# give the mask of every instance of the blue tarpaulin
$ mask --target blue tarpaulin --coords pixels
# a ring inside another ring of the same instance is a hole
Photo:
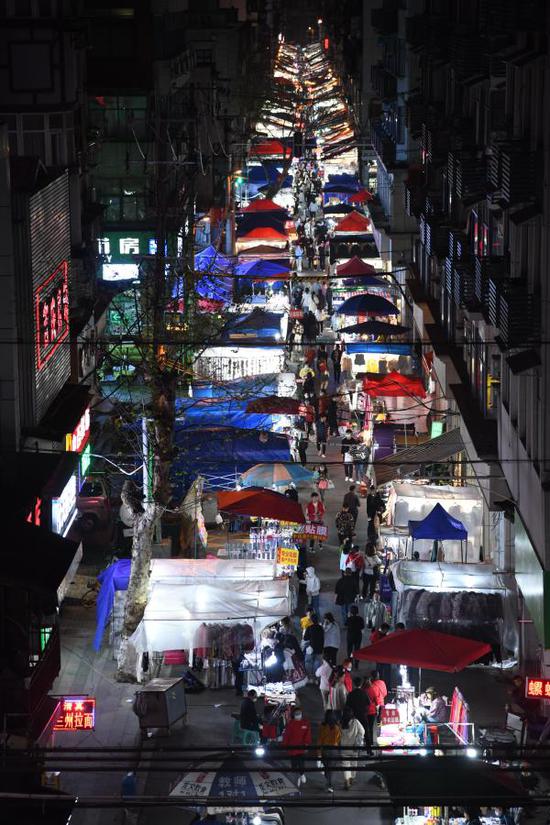
[[[235,272],[237,276],[242,277],[246,276],[253,278],[269,279],[278,276],[283,276],[289,273],[289,267],[266,260],[256,259],[240,263],[236,268]]]
[[[126,590],[128,587],[131,565],[131,559],[121,559],[112,564],[97,577],[100,583],[100,588],[97,599],[96,608],[96,630],[93,643],[93,647],[97,652],[100,648],[105,628],[110,618],[114,602],[115,594],[116,590]]]
[[[233,262],[231,258],[226,256],[211,245],[195,255],[195,270],[201,272],[215,272],[213,273],[225,272],[233,266]]]
[[[346,342],[346,349],[350,354],[359,353],[386,353],[390,354],[412,356],[413,354],[412,345],[406,344],[400,344],[377,342]]]
[[[214,427],[199,429],[186,429],[176,423],[174,442],[179,452],[172,464],[171,476],[176,500],[182,496],[197,475],[201,474],[208,479],[213,476],[220,477],[225,476],[235,478],[257,463],[266,462],[290,462],[290,453],[289,442],[286,436],[266,431],[228,427]]]
[[[444,509],[440,503],[437,503],[429,514],[422,521],[409,521],[408,525],[410,534],[413,539],[446,540],[466,540],[468,536],[467,530],[462,522],[454,518]]]
[[[178,425],[187,428],[218,426],[222,425],[247,429],[271,429],[273,425],[272,415],[250,413],[246,413],[247,400],[221,399],[212,402],[193,399],[176,399],[176,406],[177,415],[179,419]]]
[[[247,401],[254,397],[277,395],[278,375],[274,374],[259,376],[251,376],[228,381],[214,385],[210,383],[193,384],[193,398],[212,398],[217,397],[222,398],[228,396],[233,399],[238,398],[241,393],[246,396]]]
[[[226,329],[224,335],[227,339],[231,334],[246,335],[250,335],[254,334],[258,338],[269,338],[273,339],[281,335],[281,329],[282,313],[269,312],[256,308],[251,313],[238,316],[235,321],[230,323]]]

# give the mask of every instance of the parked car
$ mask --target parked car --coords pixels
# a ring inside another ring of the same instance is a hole
[[[109,488],[105,479],[101,476],[86,476],[77,497],[78,524],[82,532],[90,532],[98,527],[103,526],[109,521],[112,511]]]

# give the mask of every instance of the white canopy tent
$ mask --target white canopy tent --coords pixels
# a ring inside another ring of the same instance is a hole
[[[391,521],[395,528],[407,530],[409,520],[422,521],[432,510],[438,501],[452,517],[462,522],[468,533],[466,558],[473,561],[479,559],[479,551],[483,541],[483,505],[480,492],[474,486],[454,487],[447,485],[438,486],[425,484],[417,484],[402,482],[393,482],[388,502]],[[461,562],[461,541],[445,540],[444,545],[444,560],[448,562]],[[430,559],[433,541],[427,540],[415,540],[414,549],[418,551],[422,560]]]
[[[129,641],[130,647],[134,652],[136,673],[140,681],[142,653],[147,652],[151,658],[153,654],[170,650],[193,650],[197,631],[202,624],[248,624],[252,627],[256,641],[263,629],[291,613],[290,587],[288,579],[264,580],[255,581],[248,579],[232,581],[230,587],[221,580],[211,579],[209,583],[182,584],[177,581],[157,581],[153,584],[143,619]]]
[[[175,558],[171,559],[152,559],[150,579],[151,584],[163,581],[169,581],[175,584],[195,584],[203,582],[243,580],[248,584],[252,581],[271,580],[275,578],[275,564],[274,560],[240,559],[223,559],[215,558],[193,559]]]

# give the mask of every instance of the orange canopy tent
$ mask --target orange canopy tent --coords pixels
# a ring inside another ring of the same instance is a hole
[[[272,227],[257,227],[239,238],[240,241],[252,241],[256,240],[266,241],[277,240],[275,241],[287,240],[286,234],[280,232]]]
[[[262,212],[266,212],[279,211],[286,212],[285,208],[280,206],[271,199],[264,198],[262,199],[257,199],[253,201],[247,206],[239,210],[241,213],[246,214]]]

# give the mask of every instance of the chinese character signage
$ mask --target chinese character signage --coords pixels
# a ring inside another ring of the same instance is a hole
[[[37,353],[37,366],[39,371],[48,362],[58,348],[67,337],[69,332],[68,262],[64,260],[59,267],[44,280],[36,290],[34,297],[35,315],[35,329]]]
[[[540,699],[543,698],[550,699],[550,679],[546,679],[538,677],[526,677],[525,694],[526,698]]]
[[[294,533],[294,539],[298,541],[304,541],[310,539],[317,538],[324,541],[328,536],[328,527],[320,524],[306,524],[301,526],[299,530]]]
[[[296,549],[283,547],[279,547],[277,551],[277,564],[287,567],[292,566],[297,568],[299,557],[299,551]]]
[[[72,475],[59,497],[52,500],[52,531],[59,535],[63,535],[66,528],[72,518],[76,508],[77,488],[77,480],[76,475]]]
[[[53,731],[91,731],[95,729],[95,718],[96,702],[95,698],[85,697],[64,697],[59,703],[57,716],[53,726]]]
[[[72,433],[66,433],[66,451],[81,453],[86,445],[90,434],[90,410],[87,408]]]
[[[297,319],[299,320],[303,319],[304,315],[304,311],[302,309],[298,308],[292,308],[289,313],[289,317],[292,319]]]

